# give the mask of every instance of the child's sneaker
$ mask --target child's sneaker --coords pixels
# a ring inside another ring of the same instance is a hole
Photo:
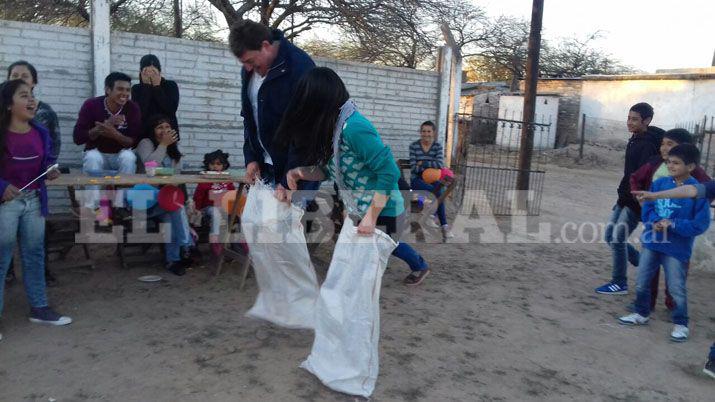
[[[71,323],[72,319],[69,317],[61,315],[51,309],[51,308],[47,306],[45,307],[35,308],[31,308],[30,316],[29,321],[33,323],[45,324],[58,326],[67,325]]]
[[[427,228],[436,229],[441,228],[441,227],[434,216],[431,216],[424,220]]]
[[[685,342],[688,338],[689,334],[689,330],[687,326],[679,325],[675,324],[671,333],[671,340],[675,342]]]
[[[441,227],[444,240],[446,240],[454,238],[454,235],[451,230],[448,224],[446,224]]]
[[[595,292],[601,294],[619,295],[623,295],[628,293],[628,285],[620,285],[613,283],[607,283],[595,289]]]
[[[715,379],[715,359],[711,358],[709,358],[705,365],[703,369],[703,372],[707,375]]]
[[[644,325],[648,323],[650,317],[644,317],[637,313],[634,313],[618,318],[619,323],[625,325]]]
[[[173,274],[178,276],[182,276],[186,274],[187,264],[186,262],[182,261],[176,261],[168,263],[167,263],[166,267],[168,271],[172,272]]]

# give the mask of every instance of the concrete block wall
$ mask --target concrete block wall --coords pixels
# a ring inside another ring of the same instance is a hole
[[[125,72],[138,81],[139,58],[148,53],[153,53],[159,57],[164,75],[178,83],[181,96],[178,117],[182,138],[180,148],[186,155],[185,165],[196,166],[200,164],[204,153],[220,148],[231,154],[232,162],[242,166],[243,127],[240,115],[240,64],[224,44],[190,41],[181,39],[120,32],[112,34],[111,69]],[[316,65],[333,68],[345,82],[351,95],[355,98],[361,111],[373,122],[397,158],[407,157],[409,143],[417,139],[419,126],[423,120],[436,120],[439,88],[439,76],[436,72],[386,67],[367,64],[316,58]]]
[[[240,65],[225,44],[192,41],[174,38],[113,31],[111,38],[111,70],[126,72],[138,83],[139,61],[144,54],[153,53],[159,57],[164,75],[178,83],[181,97],[178,116],[181,133],[180,149],[185,155],[185,164],[190,168],[199,168],[204,154],[219,148],[231,154],[231,161],[234,166],[243,166],[243,128],[240,113]],[[4,69],[15,60],[26,59],[38,69],[39,83],[35,91],[37,98],[51,105],[58,114],[62,136],[62,148],[59,162],[64,165],[80,165],[82,157],[82,147],[73,144],[72,133],[79,109],[84,100],[93,96],[91,36],[87,29],[73,28],[0,20],[0,66]],[[396,158],[408,157],[409,143],[417,139],[420,122],[427,120],[437,121],[440,77],[437,72],[388,67],[359,63],[316,58],[316,64],[333,68],[343,79],[362,112],[374,123],[386,144],[390,146]],[[66,191],[58,189],[51,194],[54,203],[67,204]]]
[[[559,94],[559,106],[556,136],[557,146],[563,146],[569,143],[577,142],[580,137],[579,129],[580,121],[581,89],[582,90],[583,81],[579,79],[540,79],[537,84],[537,92],[539,95],[546,94]],[[523,80],[520,84],[520,90],[525,89]]]

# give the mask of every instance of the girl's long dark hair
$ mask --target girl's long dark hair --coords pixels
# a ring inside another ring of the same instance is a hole
[[[325,165],[332,156],[333,151],[332,138],[341,107],[350,97],[348,92],[342,80],[332,69],[325,67],[318,67],[311,70],[299,80],[276,133],[275,144],[284,151],[290,150],[296,153],[301,163],[307,165]]]
[[[0,161],[5,157],[7,132],[11,122],[11,112],[9,109],[13,103],[13,98],[18,89],[23,85],[27,85],[23,80],[20,79],[10,80],[3,82],[0,86]]]
[[[157,126],[165,122],[171,125],[171,122],[169,118],[163,115],[158,114],[150,117],[147,124],[147,132],[146,134],[153,144],[155,148],[159,146],[159,143],[156,138],[154,131]],[[167,147],[167,155],[173,160],[178,163],[182,156],[178,148],[178,141]],[[172,126],[173,129],[176,130],[176,128]]]

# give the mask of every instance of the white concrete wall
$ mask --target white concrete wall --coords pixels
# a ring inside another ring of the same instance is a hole
[[[230,153],[233,166],[243,166],[243,128],[240,113],[240,65],[225,44],[192,41],[181,39],[120,32],[113,32],[111,36],[111,70],[126,72],[137,82],[140,57],[151,52],[159,57],[164,75],[178,83],[181,96],[178,118],[182,136],[180,148],[185,155],[185,163],[191,168],[198,168],[205,153],[220,148]],[[38,98],[50,104],[58,114],[62,135],[62,148],[59,160],[62,165],[80,165],[83,147],[73,145],[72,132],[81,103],[92,95],[92,55],[90,30],[0,20],[0,65],[2,71],[11,63],[23,58],[38,68],[39,84],[35,91]],[[437,121],[438,113],[440,78],[438,72],[389,67],[317,58],[316,64],[334,69],[343,79],[362,112],[375,124],[385,142],[390,145],[396,158],[409,157],[409,143],[418,138],[419,125],[426,120]],[[59,190],[52,193],[55,199],[65,197]]]
[[[536,100],[535,119],[535,123],[551,123],[547,130],[537,126],[534,133],[534,149],[554,149],[555,143],[559,103],[559,98],[556,96],[537,96]],[[499,97],[499,106],[498,117],[502,119],[522,121],[524,102],[523,96],[519,95],[503,95]],[[510,123],[504,124],[500,123],[497,125],[496,142],[498,145],[515,149],[519,148],[521,136],[521,129],[517,127],[512,127]]]
[[[240,65],[224,44],[191,41],[182,39],[120,32],[113,32],[111,46],[111,70],[128,73],[134,80],[138,79],[139,60],[143,54],[154,53],[160,58],[164,75],[178,83],[181,95],[178,118],[182,133],[181,149],[189,166],[198,166],[204,153],[220,148],[230,153],[235,166],[242,165],[243,128],[240,114]],[[72,143],[72,131],[79,108],[85,99],[92,96],[91,38],[88,30],[0,20],[0,68],[20,59],[26,59],[37,67],[40,81],[36,90],[38,98],[50,104],[59,115],[63,140],[60,161],[65,164],[75,164],[81,161],[81,148]],[[436,120],[438,111],[439,77],[437,72],[388,67],[316,58],[316,64],[333,68],[342,77],[361,110],[375,125],[397,158],[408,157],[408,144],[418,138],[419,124],[425,120]]]
[[[704,115],[710,116],[715,115],[715,79],[702,79],[696,80],[676,79],[666,80],[584,80],[582,89],[580,110],[589,118],[622,122],[622,133],[614,133],[620,138],[627,138],[625,123],[629,108],[634,104],[640,102],[646,102],[652,105],[655,111],[653,124],[666,129],[672,128],[679,123],[701,121]]]

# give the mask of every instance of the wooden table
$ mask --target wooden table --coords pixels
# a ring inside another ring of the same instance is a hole
[[[231,230],[236,221],[240,199],[248,182],[244,176],[218,175],[180,174],[168,176],[149,176],[142,174],[120,174],[113,176],[96,177],[78,173],[62,174],[56,180],[46,181],[46,186],[67,187],[70,194],[73,208],[79,209],[79,205],[74,194],[76,187],[93,186],[132,186],[138,184],[163,185],[197,184],[204,183],[239,183],[232,209],[229,214],[228,227],[223,240],[224,246],[222,255],[218,259],[214,275],[218,276],[222,268],[223,263],[226,257],[236,258],[241,256],[230,248],[230,238]],[[242,287],[250,265],[250,261],[247,257],[245,260],[241,286]]]

